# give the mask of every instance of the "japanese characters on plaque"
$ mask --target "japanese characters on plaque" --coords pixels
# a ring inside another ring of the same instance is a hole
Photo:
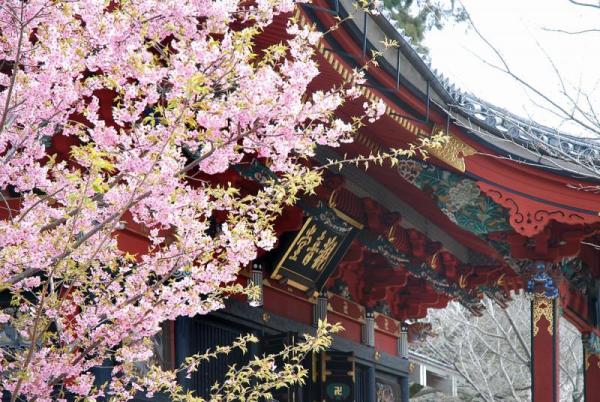
[[[334,270],[337,264],[344,256],[358,231],[357,227],[339,217],[333,209],[323,206],[317,208],[308,209],[309,217],[295,237],[274,270],[272,277],[277,279],[283,276],[308,289],[320,290],[327,279]]]

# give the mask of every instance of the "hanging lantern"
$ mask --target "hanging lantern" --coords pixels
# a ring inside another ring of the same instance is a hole
[[[316,303],[314,307],[313,314],[313,326],[317,326],[319,321],[324,321],[327,317],[328,299],[326,291],[321,291],[316,299]]]
[[[252,307],[259,307],[263,305],[263,275],[262,266],[258,263],[254,263],[250,275],[250,279],[249,281],[251,286],[256,286],[258,289],[258,293],[255,298],[254,298],[249,301],[249,305]]]
[[[400,332],[400,336],[398,340],[398,348],[399,356],[402,358],[408,359],[409,352],[408,351],[408,332],[409,326],[407,323],[403,322],[401,325]]]
[[[371,311],[367,311],[365,317],[365,323],[363,326],[363,343],[370,347],[375,347],[375,324],[374,313]]]

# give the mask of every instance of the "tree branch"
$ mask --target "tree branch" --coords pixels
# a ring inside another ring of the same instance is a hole
[[[578,6],[588,7],[596,9],[600,9],[600,2],[597,4],[593,4],[582,2],[575,0],[569,0],[569,2]]]
[[[545,31],[550,32],[562,33],[572,35],[584,34],[585,33],[600,32],[600,29],[593,28],[591,29],[587,29],[576,31],[569,31],[561,29],[543,28],[541,28]]]

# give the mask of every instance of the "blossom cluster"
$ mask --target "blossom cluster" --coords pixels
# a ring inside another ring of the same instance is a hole
[[[293,0],[261,0],[254,2],[231,0],[6,0],[0,3],[0,184],[2,190],[0,230],[0,281],[16,309],[0,311],[0,326],[14,328],[19,341],[16,347],[0,347],[0,388],[27,400],[52,401],[71,395],[96,400],[107,389],[94,387],[91,369],[110,358],[114,363],[111,398],[126,401],[139,389],[133,363],[151,356],[148,339],[158,332],[163,321],[206,313],[222,307],[224,285],[236,280],[239,271],[257,257],[257,250],[273,248],[276,238],[272,225],[284,206],[319,184],[321,178],[301,162],[314,154],[316,144],[335,146],[350,140],[354,126],[335,117],[333,112],[349,98],[359,96],[353,87],[306,93],[310,83],[319,73],[313,50],[321,35],[290,21],[286,41],[257,50],[256,40],[273,19],[287,17],[295,5]],[[252,195],[213,178],[250,158],[262,158],[280,178]],[[382,114],[382,105],[368,106],[370,119]],[[144,247],[134,248],[130,239],[137,237]]]

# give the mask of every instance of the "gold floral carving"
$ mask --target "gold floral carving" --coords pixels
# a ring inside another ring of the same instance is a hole
[[[430,265],[431,269],[434,270],[438,269],[440,265],[440,262],[439,251],[433,254]]]
[[[585,370],[587,370],[590,368],[591,362],[594,357],[596,358],[596,364],[599,369],[600,369],[600,354],[595,354],[591,353],[588,351],[584,351]]]
[[[553,333],[553,317],[554,313],[552,300],[540,295],[535,295],[534,298],[532,307],[533,309],[533,335],[537,336],[539,329],[539,320],[543,317],[547,320],[548,324],[547,328],[548,332],[552,337]]]
[[[585,370],[588,370],[590,366],[590,360],[592,356],[589,352],[585,351],[584,352],[584,358],[585,366]]]
[[[446,143],[445,142],[441,148],[432,148],[428,149],[429,154],[430,154],[441,160],[447,164],[464,173],[466,169],[464,158],[468,156],[473,155],[477,152],[475,149],[458,138],[450,134]],[[434,126],[433,132],[434,134],[443,131],[439,126]]]
[[[270,319],[271,318],[269,313],[268,312],[264,312],[262,316],[263,323],[264,322],[268,322]]]

